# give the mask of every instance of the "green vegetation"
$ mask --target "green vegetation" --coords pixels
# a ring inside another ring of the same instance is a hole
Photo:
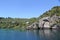
[[[7,17],[9,18],[0,17],[0,29],[14,29],[19,30],[20,29],[24,29],[29,25],[30,25],[37,20],[35,19],[37,18],[32,18],[28,19],[24,18],[13,18]]]
[[[46,13],[42,13],[44,14],[39,17],[40,18],[41,18],[49,16],[53,16],[55,14],[58,16],[60,16],[60,6],[56,6],[54,7],[50,10],[45,12]]]
[[[41,18],[49,16],[53,16],[55,14],[58,16],[60,16],[60,6],[56,6],[54,7],[50,10],[45,12],[46,13],[42,13],[44,14],[42,15],[37,18],[32,18],[28,19],[24,18],[15,18],[7,17],[9,18],[0,17],[0,29],[16,29],[17,30],[24,29],[28,26],[35,22],[36,22]],[[59,20],[59,22],[60,22],[60,21]],[[58,23],[58,22],[57,21],[57,23]]]

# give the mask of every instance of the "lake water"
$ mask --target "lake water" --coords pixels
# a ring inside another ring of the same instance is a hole
[[[60,31],[58,30],[33,30],[21,31],[8,30],[0,30],[0,40],[60,40]]]

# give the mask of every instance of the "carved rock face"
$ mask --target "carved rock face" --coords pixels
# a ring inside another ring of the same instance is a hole
[[[45,22],[44,27],[45,28],[50,28],[49,22]]]
[[[38,23],[36,22],[29,26],[28,25],[28,29],[33,29],[44,28],[57,28],[56,20],[57,21],[59,21],[59,17],[55,15],[51,16],[53,17],[44,17],[40,19]],[[37,24],[37,25],[36,26],[36,24]],[[55,25],[54,26],[54,24],[55,24]]]
[[[50,28],[49,21],[49,17],[45,17],[39,20],[39,28]]]

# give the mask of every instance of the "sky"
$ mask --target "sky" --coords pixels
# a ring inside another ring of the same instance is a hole
[[[0,17],[6,17],[19,18],[27,18],[38,17],[44,13],[45,12],[49,10],[53,7],[56,6],[60,6],[60,0],[0,0]]]

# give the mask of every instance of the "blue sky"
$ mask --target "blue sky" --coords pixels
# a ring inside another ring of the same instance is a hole
[[[14,17],[19,18],[26,18],[37,17],[44,13],[46,11],[50,9],[55,6],[60,6],[60,4],[59,0],[0,0],[0,17],[11,17],[16,18]]]

